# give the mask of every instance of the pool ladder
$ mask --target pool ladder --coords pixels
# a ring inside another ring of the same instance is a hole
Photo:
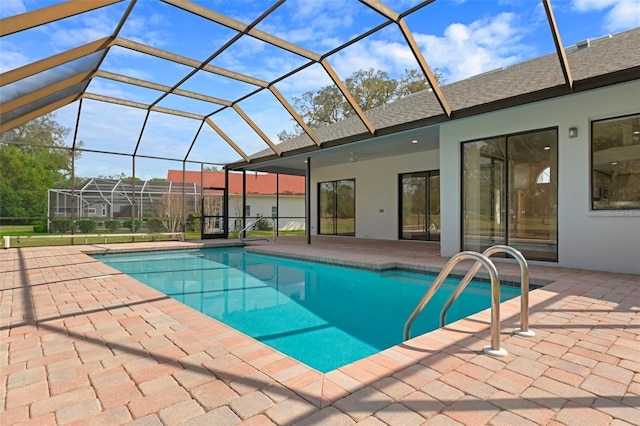
[[[269,217],[259,217],[251,222],[246,226],[238,233],[238,237],[242,242],[251,241],[267,241],[275,244],[276,238],[276,232],[277,228],[276,219]],[[267,238],[261,238],[247,239],[244,235],[246,231],[258,223],[261,220],[268,220],[272,221],[273,225],[273,236],[271,241]]]
[[[432,285],[422,298],[406,321],[403,332],[403,340],[408,340],[410,336],[410,330],[413,323],[453,269],[459,262],[469,259],[475,259],[476,263],[468,272],[442,308],[440,315],[440,326],[443,327],[445,323],[446,312],[483,265],[487,270],[491,280],[491,345],[483,348],[484,353],[494,356],[505,356],[509,353],[500,346],[500,283],[497,269],[489,257],[497,253],[506,253],[515,258],[519,263],[521,275],[521,327],[514,330],[515,334],[526,337],[535,336],[535,332],[529,329],[528,315],[529,311],[529,275],[527,262],[523,255],[513,247],[504,245],[496,245],[485,250],[482,254],[471,251],[463,251],[452,257],[441,271]]]

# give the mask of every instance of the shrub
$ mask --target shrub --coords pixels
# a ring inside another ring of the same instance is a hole
[[[158,219],[149,219],[146,221],[149,232],[154,233],[164,232],[165,227],[162,220]]]
[[[126,227],[134,232],[139,231],[142,227],[143,221],[140,219],[135,218],[137,219],[128,218],[125,222]]]
[[[51,227],[53,232],[56,233],[65,233],[71,230],[72,226],[72,220],[70,219],[55,219],[51,221]]]
[[[87,233],[94,232],[97,228],[97,221],[95,220],[78,220],[77,219],[76,224],[81,233]]]
[[[256,230],[265,231],[269,231],[273,230],[273,225],[272,221],[264,219],[261,219],[256,223],[255,228]]]
[[[104,225],[107,230],[111,232],[116,232],[121,226],[121,225],[120,221],[116,220],[104,220]]]
[[[200,229],[200,216],[198,212],[196,211],[190,211],[187,216],[186,222],[186,226],[188,231],[199,231]]]
[[[44,221],[38,221],[33,223],[33,232],[38,233],[43,233],[47,232],[47,223]]]

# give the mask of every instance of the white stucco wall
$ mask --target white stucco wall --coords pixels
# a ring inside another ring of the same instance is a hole
[[[640,112],[640,82],[636,81],[528,105],[451,122],[440,126],[440,163],[446,166],[441,167],[441,194],[460,194],[460,168],[461,142],[480,138],[558,126],[558,246],[559,266],[586,269],[632,273],[640,273],[640,211],[590,211],[590,120],[613,117]],[[441,253],[450,256],[460,251],[460,196],[454,196],[441,199],[442,225]],[[578,138],[568,139],[568,128],[578,127]]]
[[[398,239],[398,174],[422,171],[437,170],[439,161],[438,150],[418,154],[389,157],[384,159],[361,160],[343,165],[321,168],[313,168],[313,160],[311,177],[312,185],[311,208],[312,216],[311,221],[312,235],[317,234],[317,184],[321,182],[355,178],[356,182],[356,237],[362,238],[389,239],[393,240]]]
[[[611,212],[590,210],[590,121],[640,112],[640,82],[632,82],[587,92],[450,122],[440,126],[440,150],[368,161],[359,159],[355,162],[332,167],[314,168],[312,160],[311,233],[317,235],[317,182],[356,178],[356,237],[398,240],[398,174],[440,169],[441,189],[441,253],[450,256],[460,251],[460,145],[462,141],[552,127],[558,127],[559,202],[558,211],[559,266],[574,268],[632,273],[640,273],[640,211]],[[578,127],[578,138],[568,139],[568,127]]]
[[[280,195],[278,200],[279,214],[279,229],[284,230],[293,230],[304,229],[305,219],[305,196]],[[276,207],[276,199],[275,195],[247,195],[246,199],[246,203],[250,208],[250,217],[254,218],[259,215],[263,217],[272,217],[272,207]],[[243,215],[242,208],[242,196],[230,195],[229,217],[240,217]]]

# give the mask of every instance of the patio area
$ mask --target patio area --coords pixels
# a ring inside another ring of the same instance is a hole
[[[0,416],[1,425],[28,424],[269,425],[273,424],[384,425],[533,425],[537,424],[596,425],[640,425],[640,276],[530,265],[531,283],[550,283],[530,293],[530,326],[537,336],[528,338],[511,335],[519,325],[520,297],[501,304],[501,341],[509,355],[498,359],[481,353],[489,343],[489,309],[328,373],[320,373],[148,287],[87,255],[91,253],[201,247],[202,242],[158,242],[146,243],[9,249],[0,251],[0,374],[2,378]],[[437,244],[347,238],[313,237],[310,246],[300,237],[282,237],[275,244],[251,243],[249,250],[312,260],[334,259],[337,263],[377,268],[400,267],[438,271],[446,263]],[[519,280],[519,266],[511,261],[495,261],[502,279]],[[461,263],[459,269],[463,275],[471,263]],[[207,246],[229,242],[209,240]]]

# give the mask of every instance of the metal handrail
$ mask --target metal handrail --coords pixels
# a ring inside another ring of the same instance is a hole
[[[238,238],[243,242],[247,241],[243,236],[245,232],[250,228],[256,224],[261,220],[271,220],[273,223],[273,238],[271,242],[275,244],[276,236],[276,220],[271,217],[260,217],[255,220],[251,222],[240,231],[239,230]],[[269,238],[259,238],[257,239],[253,239],[250,241],[257,241],[264,240],[269,241]]]
[[[497,253],[505,253],[509,254],[517,260],[520,266],[521,280],[521,328],[515,328],[514,333],[521,336],[530,337],[535,336],[535,332],[529,330],[529,274],[527,261],[523,255],[516,249],[510,246],[504,245],[495,245],[485,250],[482,254],[488,258]],[[482,265],[477,261],[465,276],[446,302],[443,307],[440,314],[440,328],[445,325],[447,311],[480,269]]]
[[[468,259],[474,259],[488,270],[491,280],[492,297],[491,302],[491,346],[483,349],[486,353],[496,356],[506,356],[508,352],[500,347],[500,337],[499,333],[500,321],[500,283],[497,270],[492,261],[484,255],[473,251],[464,251],[453,256],[438,275],[428,291],[424,295],[407,320],[404,327],[403,334],[403,340],[408,340],[410,337],[410,330],[411,326],[415,320],[452,270],[460,261]]]

